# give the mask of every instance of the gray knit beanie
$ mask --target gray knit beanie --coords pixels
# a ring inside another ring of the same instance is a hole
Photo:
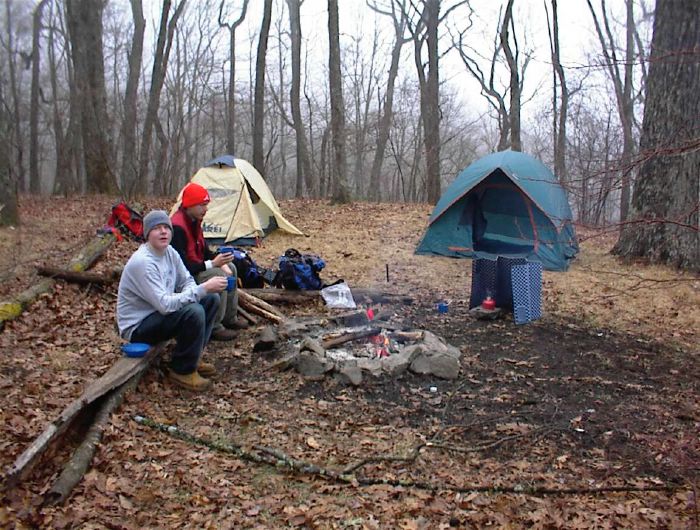
[[[147,239],[150,231],[158,225],[163,224],[167,225],[172,233],[172,224],[170,219],[166,212],[162,210],[153,210],[146,215],[143,220],[143,224],[144,238]]]

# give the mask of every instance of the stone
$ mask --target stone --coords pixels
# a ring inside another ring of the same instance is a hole
[[[343,366],[340,370],[336,372],[334,376],[336,380],[344,384],[350,384],[354,386],[359,386],[361,383],[363,378],[362,375],[362,371],[359,367],[347,365],[348,366]]]
[[[274,361],[270,366],[270,369],[277,369],[283,371],[288,369],[294,366],[296,366],[299,354],[296,351],[285,354],[282,358]]]
[[[501,308],[497,307],[493,309],[485,309],[479,305],[469,310],[470,315],[480,320],[495,320],[505,316],[506,312]]]
[[[357,367],[362,370],[370,373],[375,376],[379,376],[382,372],[382,367],[380,359],[361,358],[357,358]]]
[[[431,332],[425,330],[423,340],[423,342],[407,347],[406,350],[410,351],[412,360],[409,368],[411,372],[423,375],[432,375],[444,379],[454,379],[459,375],[461,351],[457,348],[444,342],[444,340]]]
[[[408,354],[402,350],[401,352],[391,355],[380,360],[382,370],[387,373],[394,376],[400,375],[406,372],[412,362],[410,351]]]
[[[302,341],[299,347],[300,352],[306,351],[310,351],[315,353],[321,357],[325,357],[325,350],[321,344],[318,340],[307,337],[305,337]]]
[[[333,364],[326,359],[312,352],[304,351],[299,354],[295,365],[296,371],[305,376],[315,376],[325,374],[333,369]]]
[[[414,359],[409,368],[411,372],[421,375],[433,375],[442,379],[456,379],[459,373],[460,367],[459,360],[449,355],[443,354],[437,354],[433,355],[425,354],[421,354]]]

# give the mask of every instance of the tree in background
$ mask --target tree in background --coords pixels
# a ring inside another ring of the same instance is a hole
[[[30,114],[30,192],[36,194],[41,193],[41,185],[38,160],[39,150],[38,136],[39,118],[39,94],[40,49],[40,36],[42,24],[42,14],[47,0],[41,0],[35,9],[33,16],[31,67],[32,72],[31,79]]]
[[[410,7],[407,11],[401,1],[395,0],[396,5],[401,7],[414,45],[414,60],[420,88],[420,106],[423,129],[423,141],[425,148],[426,172],[424,189],[427,200],[434,204],[439,200],[441,192],[440,155],[441,142],[440,133],[440,112],[438,28],[450,13],[462,5],[468,4],[465,0],[455,2],[445,10],[444,14],[440,16],[441,0],[424,0],[414,3],[409,1]],[[424,47],[428,57],[424,58]]]
[[[347,169],[345,145],[345,119],[341,71],[341,63],[339,33],[338,0],[328,0],[329,63],[329,75],[331,118],[331,128],[333,152],[332,202],[343,204],[350,201],[347,183]]]
[[[287,0],[289,12],[291,43],[291,64],[292,72],[290,92],[290,104],[296,143],[296,170],[295,197],[303,197],[303,186],[305,182],[307,189],[313,197],[318,193],[311,172],[311,166],[304,124],[302,118],[300,102],[301,82],[301,40],[302,36],[300,16],[301,0]]]
[[[521,130],[521,105],[522,83],[519,68],[519,46],[515,31],[515,26],[513,18],[513,8],[514,0],[508,0],[505,11],[499,34],[501,47],[503,51],[508,65],[510,82],[509,87],[510,102],[509,113],[510,148],[515,151],[522,151]],[[511,47],[511,36],[513,41]],[[525,68],[523,67],[523,75]]]
[[[368,2],[368,6],[378,13],[391,18],[394,31],[394,42],[391,55],[391,60],[385,92],[378,127],[376,148],[371,170],[368,196],[370,200],[377,201],[381,199],[380,185],[382,168],[384,160],[385,152],[391,130],[393,114],[394,88],[398,74],[402,48],[410,39],[405,36],[407,22],[405,13],[407,8],[406,4],[407,0],[389,0],[389,6],[385,7],[377,2]]]
[[[440,199],[440,182],[439,85],[438,59],[438,27],[440,19],[440,0],[422,0],[422,8],[417,21],[409,26],[414,45],[414,59],[420,87],[420,105],[426,161],[426,168],[425,191],[428,202],[435,204]],[[424,45],[427,49],[427,64],[423,59],[423,51]]]
[[[546,2],[544,6],[547,11],[547,23],[552,61],[553,77],[553,93],[552,98],[554,149],[554,173],[562,183],[566,183],[568,179],[566,163],[567,131],[567,121],[569,100],[571,95],[567,84],[565,72],[561,60],[559,32],[558,0],[550,0],[552,8],[551,22]],[[559,98],[559,105],[556,104]]]
[[[610,15],[607,11],[605,0],[600,0],[600,17],[596,11],[590,0],[586,0],[593,19],[594,24],[604,58],[604,68],[613,84],[618,113],[623,134],[623,150],[620,162],[621,181],[620,208],[620,220],[624,222],[628,215],[632,178],[631,174],[633,168],[632,159],[635,148],[634,127],[635,123],[634,110],[635,99],[639,96],[634,93],[634,64],[636,45],[635,35],[636,31],[634,15],[634,0],[625,0],[626,14],[624,57],[623,62],[617,57],[619,48],[610,25]]]
[[[144,194],[148,191],[147,178],[147,172],[151,155],[151,145],[153,131],[156,126],[160,104],[161,93],[165,79],[174,34],[177,23],[184,9],[186,0],[182,0],[175,10],[172,17],[168,20],[171,4],[171,0],[164,0],[163,4],[155,54],[153,64],[150,88],[141,144],[137,188],[138,193]]]
[[[19,5],[6,0],[5,5],[5,37],[0,41],[6,53],[6,57],[2,64],[2,68],[8,68],[6,73],[9,84],[8,89],[1,101],[10,111],[10,123],[8,127],[8,133],[7,140],[10,144],[10,157],[12,161],[10,169],[13,178],[20,190],[24,190],[25,181],[24,143],[22,121],[22,106],[17,60],[20,56],[26,64],[26,57],[17,48],[17,34],[19,25],[14,22],[14,11]]]
[[[235,114],[235,71],[236,59],[235,55],[236,45],[236,30],[244,20],[247,12],[248,0],[244,0],[239,17],[232,22],[224,22],[224,16],[223,9],[225,4],[225,0],[220,0],[218,21],[219,26],[227,28],[229,35],[229,60],[230,66],[229,73],[227,99],[226,142],[226,152],[232,155],[236,155],[235,142],[235,129],[236,125]]]
[[[138,98],[138,87],[141,73],[145,26],[145,20],[143,15],[142,0],[130,0],[132,15],[134,26],[131,46],[128,56],[128,73],[123,105],[124,115],[121,127],[121,139],[123,144],[121,169],[122,174],[123,189],[129,196],[136,186],[138,171],[138,161],[136,153],[137,118]]]
[[[613,252],[628,257],[644,257],[653,262],[667,263],[695,271],[700,270],[700,120],[700,4],[695,0],[658,0],[656,7],[645,107],[640,146],[640,171],[634,190],[629,221],[623,225],[621,235]]]
[[[263,140],[264,136],[265,88],[265,78],[266,58],[271,21],[272,0],[265,0],[264,7],[263,18],[258,42],[255,71],[255,78],[253,120],[253,164],[264,176],[265,172],[265,160]]]
[[[111,160],[112,156],[110,139],[107,134],[108,115],[106,105],[106,94],[103,52],[103,26],[102,17],[104,6],[103,2],[95,2],[88,0],[68,0],[66,4],[67,22],[70,37],[71,55],[75,75],[73,88],[80,103],[79,107],[81,132],[83,143],[83,161],[87,177],[87,191],[93,193],[117,193],[117,185]]]
[[[0,105],[0,226],[13,226],[18,224],[19,218],[17,195],[17,183],[11,172],[10,133],[10,117],[4,105]],[[0,83],[0,101],[4,100],[2,93],[2,86]]]

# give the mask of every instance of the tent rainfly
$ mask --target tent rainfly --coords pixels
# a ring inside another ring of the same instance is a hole
[[[217,244],[229,243],[243,245],[250,245],[277,228],[296,235],[304,234],[284,218],[272,193],[260,173],[247,161],[227,154],[207,162],[190,180],[207,188],[211,200],[202,224],[204,236],[209,242]],[[181,205],[181,193],[171,211],[173,214]]]
[[[493,260],[499,257],[522,257],[532,261],[540,261],[546,270],[564,271],[578,252],[578,244],[566,192],[549,169],[538,160],[521,152],[503,151],[479,159],[463,170],[446,190],[432,212],[427,230],[416,250],[416,254],[428,254],[462,258],[484,258]]]

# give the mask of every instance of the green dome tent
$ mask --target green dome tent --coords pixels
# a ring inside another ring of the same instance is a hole
[[[484,258],[494,260],[498,257],[520,257],[540,262],[545,270],[564,271],[579,250],[570,208],[565,191],[550,170],[538,160],[521,152],[503,151],[479,159],[463,170],[443,194],[431,215],[428,228],[416,250],[416,254],[428,254],[462,258]]]

